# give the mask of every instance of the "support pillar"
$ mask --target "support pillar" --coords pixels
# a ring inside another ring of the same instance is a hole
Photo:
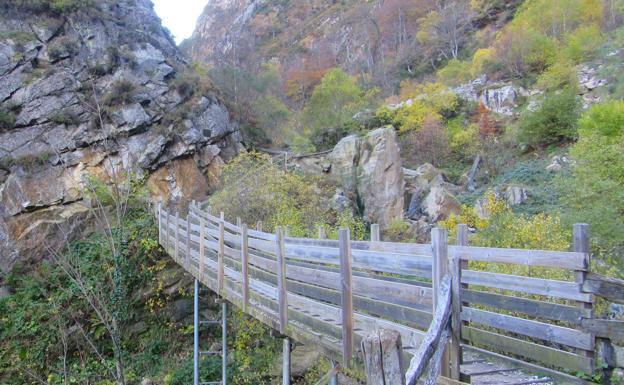
[[[194,281],[194,342],[193,359],[194,363],[193,380],[193,385],[199,385],[199,282],[196,278]]]
[[[227,385],[227,302],[223,299],[222,306],[222,385]]]
[[[282,359],[283,363],[282,380],[282,385],[290,385],[291,361],[291,343],[290,338],[286,337],[283,340],[283,346]]]

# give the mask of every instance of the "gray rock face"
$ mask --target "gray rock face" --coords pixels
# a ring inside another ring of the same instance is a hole
[[[444,181],[442,173],[431,164],[425,163],[417,168],[416,170],[404,169],[406,184],[406,195],[409,195],[410,202],[407,213],[407,218],[415,221],[420,220],[429,223],[434,223],[440,220],[446,219],[452,213],[459,214],[461,207],[454,195],[458,187]]]
[[[485,89],[481,95],[481,101],[485,107],[492,111],[505,115],[513,115],[513,110],[517,105],[518,97],[527,92],[522,89],[510,85],[505,85],[498,88]]]
[[[374,130],[363,137],[353,135],[342,139],[335,147],[329,157],[331,164],[331,174],[342,187],[345,196],[363,207],[364,216],[367,221],[380,224],[382,228],[388,225],[392,220],[402,218],[404,203],[403,190],[404,186],[402,165],[395,133],[393,127],[387,127]]]
[[[168,202],[172,200],[202,199],[209,188],[208,171],[215,173],[229,159],[241,150],[239,129],[224,105],[217,98],[196,92],[183,97],[177,92],[176,79],[187,67],[172,39],[162,28],[150,0],[122,0],[113,2],[93,2],[100,17],[95,18],[82,10],[58,18],[11,9],[0,17],[0,115],[15,123],[0,126],[0,268],[5,271],[18,262],[26,264],[46,256],[46,244],[59,244],[85,226],[81,224],[88,215],[89,203],[85,200],[84,183],[88,176],[111,179],[112,169],[149,177],[154,193],[153,199]],[[61,235],[60,228],[68,230]]]

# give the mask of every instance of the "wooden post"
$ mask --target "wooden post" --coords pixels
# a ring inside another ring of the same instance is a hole
[[[462,361],[461,336],[461,311],[462,307],[461,296],[461,291],[462,287],[461,280],[462,269],[466,268],[467,262],[459,258],[456,254],[451,260],[451,289],[452,301],[451,324],[451,335],[448,349],[449,355],[450,373],[450,377],[456,380],[460,380],[461,375],[460,368]],[[467,246],[468,227],[464,224],[458,224],[456,242],[457,246]]]
[[[380,241],[380,229],[379,224],[371,224],[371,229],[370,227],[371,235],[371,241],[376,242]]]
[[[242,289],[243,307],[243,311],[246,313],[249,302],[249,277],[248,268],[249,262],[247,225],[242,223],[241,234],[241,261],[242,267],[241,271],[242,277]]]
[[[217,280],[219,293],[223,296],[224,286],[224,242],[225,232],[224,225],[225,221],[223,212],[221,212],[219,224],[219,237],[218,242],[219,240],[218,261],[218,272]]]
[[[263,228],[262,221],[257,221],[256,228],[257,231],[262,231]]]
[[[361,342],[364,359],[366,380],[366,385],[405,385],[405,378],[402,358],[403,352],[400,333],[393,330],[380,329],[373,332],[365,337]]]
[[[204,218],[200,215],[199,224],[199,272],[200,282],[203,278],[204,273],[205,257],[205,222]]]
[[[350,232],[348,228],[341,228],[339,232],[340,271],[341,275],[341,303],[342,325],[343,366],[349,367],[353,353],[353,309],[352,286],[352,258],[350,244]]]
[[[158,227],[159,245],[162,246],[163,246],[162,226],[161,215],[161,202],[158,202],[157,210],[158,222]]]
[[[276,230],[275,239],[276,244],[275,247],[275,251],[277,262],[277,286],[278,292],[279,314],[280,325],[279,326],[279,332],[282,334],[286,334],[286,330],[288,322],[287,295],[286,284],[286,260],[284,238],[283,229],[279,226]]]
[[[590,252],[589,229],[589,225],[584,223],[578,223],[573,225],[573,251],[585,254],[585,263],[586,271],[579,270],[575,272],[576,283],[579,285],[581,292],[587,276],[587,271],[589,271],[590,265]],[[589,309],[591,318],[593,318],[593,295],[592,295],[589,302],[577,302],[577,307]],[[586,357],[593,358],[594,356],[594,351],[587,350],[583,352]],[[592,334],[593,345],[595,345],[595,336]]]
[[[433,256],[432,273],[433,301],[433,311],[434,315],[440,300],[440,293],[442,280],[445,275],[448,274],[448,239],[447,230],[437,227],[432,229],[431,234],[431,239]],[[449,354],[449,349],[447,348],[442,359],[442,366],[441,374],[446,377],[450,377]]]
[[[191,262],[191,223],[190,210],[188,214],[187,212],[186,225],[186,239],[185,243],[186,247],[186,254],[185,258],[186,270],[190,272]]]
[[[240,217],[237,217],[236,220],[236,226],[240,228],[242,223],[242,221]]]
[[[175,230],[175,234],[174,240],[175,244],[174,245],[174,260],[179,263],[179,226],[180,222],[179,217],[179,212],[176,211],[175,222],[175,227],[174,225]]]
[[[165,235],[165,250],[169,255],[170,253],[170,215],[168,211],[169,210],[165,210],[166,217],[166,221],[165,226],[166,224]]]
[[[325,227],[322,225],[321,224],[318,228],[318,238],[321,239],[326,239],[326,234]]]

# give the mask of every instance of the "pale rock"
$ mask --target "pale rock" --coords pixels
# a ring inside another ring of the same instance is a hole
[[[508,186],[505,191],[505,198],[507,202],[510,206],[520,205],[529,197],[528,190],[520,186]]]
[[[347,197],[342,189],[338,188],[335,192],[331,199],[330,204],[331,208],[338,213],[341,213],[347,211],[351,211],[352,205],[351,200]]]
[[[143,108],[139,103],[133,103],[122,108],[114,112],[111,117],[114,123],[118,126],[126,126],[125,131],[131,131],[135,130],[144,126],[150,122],[150,118]]]
[[[497,113],[510,116],[513,115],[513,110],[517,105],[518,97],[526,93],[523,89],[515,87],[511,85],[504,85],[503,87],[486,89],[481,95],[480,100],[486,108]]]
[[[442,185],[438,184],[433,186],[427,195],[423,202],[423,210],[433,223],[434,222],[447,219],[452,214],[457,214],[461,213],[461,206],[459,202],[452,193],[451,193]]]
[[[364,210],[364,217],[366,221],[379,224],[384,229],[393,219],[402,218],[404,202],[403,191],[404,186],[402,166],[395,130],[391,127],[385,127],[371,131],[362,137],[352,135],[342,139],[335,147],[329,156],[332,164],[331,173],[334,179],[340,184],[346,195],[362,203]]]

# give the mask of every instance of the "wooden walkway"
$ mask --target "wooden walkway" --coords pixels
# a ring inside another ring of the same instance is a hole
[[[375,241],[350,241],[348,230],[341,230],[339,240],[288,237],[281,228],[274,234],[263,232],[261,228],[250,229],[239,220],[234,224],[191,203],[185,219],[158,206],[159,243],[187,271],[209,288],[250,315],[299,342],[317,346],[326,356],[348,365],[361,359],[360,343],[364,337],[380,329],[390,329],[400,333],[405,363],[419,352],[440,300],[442,278],[447,274],[452,282],[451,334],[442,371],[444,376],[457,378],[461,369],[463,379],[475,384],[576,384],[585,382],[567,373],[583,372],[591,373],[595,365],[596,337],[613,339],[614,324],[606,327],[593,318],[594,293],[616,302],[624,300],[621,282],[609,283],[588,271],[589,259],[586,224],[574,227],[574,251],[567,252],[469,247],[467,240],[467,227],[460,225],[456,245],[448,245],[446,231],[434,228],[431,244],[396,243]],[[530,277],[532,266],[557,272],[564,278],[557,280]],[[512,275],[495,272],[500,264],[523,266],[524,275]],[[493,266],[492,271],[482,271],[483,264]],[[481,262],[478,271],[469,261]],[[378,239],[378,231],[372,230],[373,239]]]

